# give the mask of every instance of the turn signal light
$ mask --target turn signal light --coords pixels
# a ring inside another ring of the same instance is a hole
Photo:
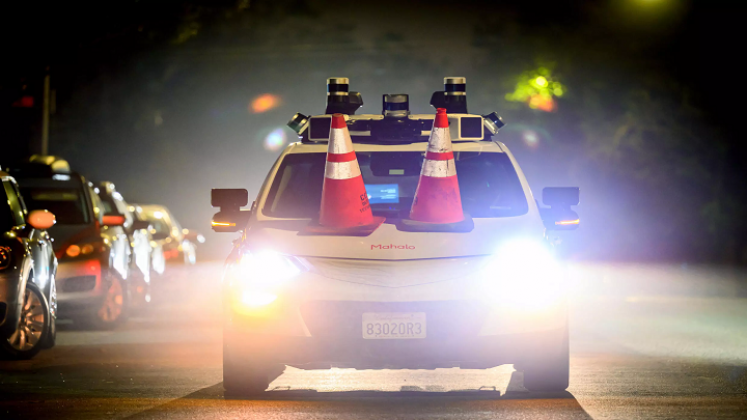
[[[556,225],[566,226],[571,225],[579,225],[580,223],[580,219],[576,219],[574,220],[570,220],[556,221],[555,224]]]
[[[66,250],[66,255],[73,258],[79,256],[81,253],[81,248],[77,245],[70,245]]]

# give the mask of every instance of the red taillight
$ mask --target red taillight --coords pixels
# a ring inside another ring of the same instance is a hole
[[[30,96],[26,95],[28,96],[23,96],[12,104],[13,107],[22,108],[32,108],[34,105],[34,96]]]

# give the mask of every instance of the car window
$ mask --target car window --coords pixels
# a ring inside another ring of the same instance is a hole
[[[154,231],[152,232],[153,238],[158,240],[170,237],[171,227],[167,220],[168,216],[164,211],[158,210],[150,211],[146,210],[138,214],[150,223]]]
[[[55,214],[58,224],[85,224],[89,223],[88,214],[85,204],[85,199],[82,195],[80,190],[59,188],[60,189],[28,188],[21,188],[28,206],[32,210],[46,209]]]
[[[13,186],[7,179],[2,181],[3,186],[0,207],[0,230],[5,231],[10,230],[12,227],[25,224],[25,219],[24,208],[21,200]]]
[[[20,184],[22,196],[28,210],[41,210],[46,209],[55,214],[58,224],[87,224],[92,223],[89,205],[85,193],[84,186],[79,179],[70,179],[62,181],[43,178],[27,178],[18,180]]]
[[[98,195],[105,215],[122,215],[125,219],[124,226],[128,227],[132,225],[134,217],[131,211],[129,211],[128,206],[124,201],[121,195],[116,191],[111,194],[107,194],[104,190],[98,194]]]
[[[518,177],[508,156],[501,153],[454,152],[463,209],[473,217],[509,217],[528,213],[528,204]],[[372,210],[375,214],[406,218],[412,203],[419,179],[423,156],[422,152],[356,152]],[[264,215],[286,218],[303,218],[316,217],[319,211],[326,160],[326,153],[288,154],[283,160],[272,184],[263,209]]]

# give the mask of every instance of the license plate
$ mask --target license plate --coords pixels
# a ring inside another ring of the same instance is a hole
[[[416,313],[363,313],[362,318],[363,339],[415,339],[426,338],[426,314],[422,312]]]

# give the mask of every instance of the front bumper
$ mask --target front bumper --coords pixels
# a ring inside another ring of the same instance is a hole
[[[372,340],[362,338],[361,328],[348,334],[322,334],[308,337],[267,334],[248,334],[244,331],[229,328],[224,331],[225,357],[246,362],[279,363],[306,369],[324,369],[332,367],[367,369],[390,368],[426,369],[458,367],[480,369],[511,363],[523,363],[547,356],[549,352],[560,352],[567,336],[567,325],[555,329],[522,333],[481,336],[468,329],[463,333],[441,334],[436,333],[422,339],[404,339]],[[428,325],[428,332],[439,327],[434,322]]]
[[[563,296],[541,308],[512,308],[499,304],[481,288],[480,279],[466,278],[401,287],[391,287],[334,280],[307,273],[285,286],[271,291],[279,296],[273,303],[255,308],[242,307],[235,297],[242,291],[229,288],[226,300],[228,311],[224,339],[227,357],[247,360],[260,359],[307,368],[349,367],[364,368],[382,368],[491,367],[506,363],[519,363],[540,351],[544,353],[560,348],[567,332],[567,305]],[[413,312],[426,314],[426,338],[410,339],[364,339],[362,316],[371,313]]]
[[[57,271],[56,282],[58,309],[58,316],[64,318],[100,305],[105,296],[108,287],[105,283],[105,276],[101,276],[104,270],[99,259],[86,259],[88,260],[59,261]]]

